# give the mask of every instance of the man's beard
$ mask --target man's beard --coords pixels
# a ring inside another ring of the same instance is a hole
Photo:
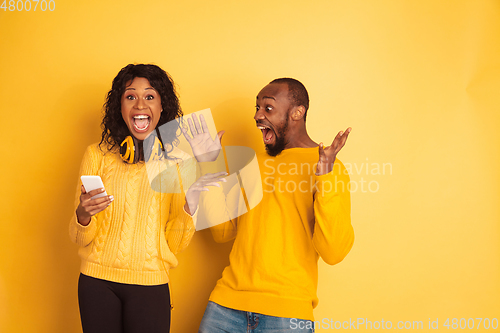
[[[285,135],[287,131],[288,123],[288,119],[286,119],[284,125],[275,132],[275,143],[271,145],[272,144],[265,144],[265,148],[267,152],[269,155],[274,157],[278,155],[284,150],[286,145],[289,142],[285,139]]]

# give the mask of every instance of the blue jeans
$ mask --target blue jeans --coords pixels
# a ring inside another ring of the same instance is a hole
[[[265,333],[269,332],[276,333],[288,333],[303,332],[314,333],[314,322],[307,320],[302,320],[294,318],[288,318],[276,317],[250,312],[236,310],[224,307],[216,303],[210,301],[208,304],[202,320],[200,326],[198,333]]]

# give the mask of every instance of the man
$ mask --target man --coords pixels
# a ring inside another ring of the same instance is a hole
[[[317,304],[317,263],[320,256],[330,265],[340,262],[349,252],[353,243],[354,235],[350,220],[350,195],[348,189],[349,177],[343,165],[336,157],[346,141],[351,129],[338,133],[330,146],[317,145],[308,135],[305,124],[309,101],[306,89],[299,81],[289,78],[281,78],[273,81],[261,90],[257,97],[255,119],[257,127],[262,131],[266,153],[258,155],[263,189],[263,200],[253,209],[238,218],[210,228],[217,243],[235,239],[230,256],[230,265],[226,267],[212,294],[200,326],[200,333],[237,332],[313,332],[313,309]]]

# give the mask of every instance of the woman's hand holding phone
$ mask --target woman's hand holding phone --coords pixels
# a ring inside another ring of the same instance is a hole
[[[107,195],[103,197],[92,199],[94,196],[105,192],[105,188],[100,188],[92,190],[87,193],[84,186],[82,184],[81,189],[80,202],[76,210],[77,217],[78,221],[81,225],[85,226],[89,224],[92,216],[102,211],[108,207],[114,199],[112,195]]]

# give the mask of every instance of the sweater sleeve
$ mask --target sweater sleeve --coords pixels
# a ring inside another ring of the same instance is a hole
[[[352,247],[354,240],[354,232],[351,223],[351,219],[350,212],[351,208],[350,199],[350,193],[348,187],[350,179],[347,171],[343,164],[337,158],[331,173],[314,177],[318,183],[318,189],[314,195],[314,208],[315,224],[313,238],[313,243],[316,249],[319,254],[327,264],[333,265],[342,261],[349,252]]]
[[[192,160],[188,160],[188,162],[186,163],[177,164],[177,172],[180,182],[181,193],[173,193],[171,203],[170,201],[169,217],[166,228],[165,234],[170,251],[174,254],[181,252],[188,246],[194,234],[196,217],[198,213],[198,208],[193,216],[189,215],[184,209],[185,199],[185,192],[190,185],[194,182],[192,178],[194,178],[196,165]]]
[[[81,192],[81,186],[82,184],[80,176],[85,175],[97,175],[99,157],[96,145],[92,145],[87,148],[84,154],[80,169],[75,201],[75,210],[69,224],[69,234],[72,241],[81,247],[85,247],[89,245],[95,237],[97,229],[97,220],[96,215],[92,216],[90,223],[86,226],[81,225],[77,220],[76,212],[76,208],[79,204],[79,200]]]
[[[195,225],[193,219],[193,217],[186,212],[183,207],[184,201],[184,194],[174,194],[171,203],[169,217],[166,230],[166,237],[171,253],[176,254],[182,252],[189,244],[195,232]]]
[[[213,237],[215,242],[220,243],[222,243],[230,241],[236,238],[237,231],[236,224],[236,219],[233,219],[210,228]]]
[[[220,243],[222,243],[227,242],[236,238],[237,230],[235,221],[231,220],[230,221],[220,224],[211,228],[210,229],[215,242]]]
[[[221,183],[221,187],[210,186],[208,191],[201,192],[199,210],[201,210],[197,223],[200,228],[209,228],[216,243],[221,243],[228,242],[236,237],[237,226],[237,218],[230,218],[239,214],[230,208],[237,208],[238,204],[236,199],[238,196],[239,186],[235,186],[234,180],[231,176],[227,178],[230,183]],[[200,169],[201,175],[226,171],[225,161],[222,154],[215,162],[203,162],[198,164]],[[233,184],[225,194],[223,188],[228,188],[232,180]]]
[[[228,242],[236,237],[237,231],[237,222],[238,218],[242,213],[241,209],[243,204],[239,184],[237,182],[232,186],[224,190],[223,187],[210,187],[209,191],[202,193],[200,200],[201,217],[198,223],[203,226],[209,227],[215,242],[220,243]]]

